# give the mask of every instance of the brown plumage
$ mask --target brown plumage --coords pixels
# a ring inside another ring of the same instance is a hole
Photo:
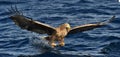
[[[114,19],[115,19],[115,16],[114,16],[110,19],[106,21],[93,24],[87,24],[79,26],[72,28],[71,29],[70,24],[66,23],[59,26],[60,27],[55,28],[43,23],[36,21],[35,21],[30,18],[25,17],[24,15],[20,13],[16,7],[15,8],[11,7],[13,9],[9,10],[11,9],[8,10],[14,14],[11,16],[10,15],[10,19],[12,19],[15,23],[15,24],[19,26],[20,28],[25,29],[29,31],[31,31],[41,34],[47,34],[50,36],[46,37],[46,40],[48,40],[50,45],[53,47],[54,47],[57,45],[53,42],[58,41],[60,46],[64,46],[65,45],[64,41],[64,37],[68,34],[73,34],[74,33],[81,32],[94,29],[95,28],[100,27],[105,25]]]

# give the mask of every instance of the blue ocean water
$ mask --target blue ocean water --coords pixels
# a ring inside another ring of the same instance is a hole
[[[0,57],[119,57],[120,55],[120,19],[120,3],[116,0],[0,0]],[[32,18],[34,19],[32,20],[36,20],[50,25],[56,27],[66,22],[70,23],[72,27],[84,24],[99,22],[110,19],[113,15],[116,15],[116,18],[112,22],[105,26],[88,31],[82,32],[76,34],[68,35],[69,36],[65,37],[65,41],[66,45],[63,47],[57,47],[54,49],[53,49],[46,45],[41,46],[41,40],[37,38],[41,38],[47,35],[42,35],[38,34],[28,31],[20,29],[19,27],[15,25],[13,21],[9,18],[11,15],[12,14],[8,12],[7,8],[10,8],[12,4],[13,5],[17,5],[18,9],[23,12],[24,16],[26,16]]]

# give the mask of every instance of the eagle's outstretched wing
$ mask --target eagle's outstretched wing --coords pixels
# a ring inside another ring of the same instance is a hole
[[[56,32],[55,28],[52,27],[46,24],[36,21],[34,21],[30,18],[26,17],[19,11],[18,11],[17,7],[13,8],[11,5],[11,9],[8,10],[12,13],[14,14],[11,16],[10,15],[10,19],[12,19],[15,23],[15,24],[19,26],[20,28],[25,29],[29,31],[31,31],[42,34],[46,34],[50,35],[55,32]]]
[[[94,29],[95,28],[103,26],[110,22],[114,19],[115,19],[115,16],[112,17],[112,18],[103,22],[101,22],[94,24],[87,24],[75,27],[71,29],[68,33],[69,34],[80,32],[81,32]]]

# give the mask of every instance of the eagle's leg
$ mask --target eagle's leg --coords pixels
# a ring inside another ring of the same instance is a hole
[[[61,46],[65,46],[64,39],[65,38],[61,38],[59,41],[59,45]]]
[[[53,35],[49,41],[49,43],[53,49],[56,45],[55,42],[55,37]]]

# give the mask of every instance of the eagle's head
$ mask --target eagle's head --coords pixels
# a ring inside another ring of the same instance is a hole
[[[69,32],[71,28],[71,27],[69,23],[65,23],[62,25],[67,31],[68,32]]]

